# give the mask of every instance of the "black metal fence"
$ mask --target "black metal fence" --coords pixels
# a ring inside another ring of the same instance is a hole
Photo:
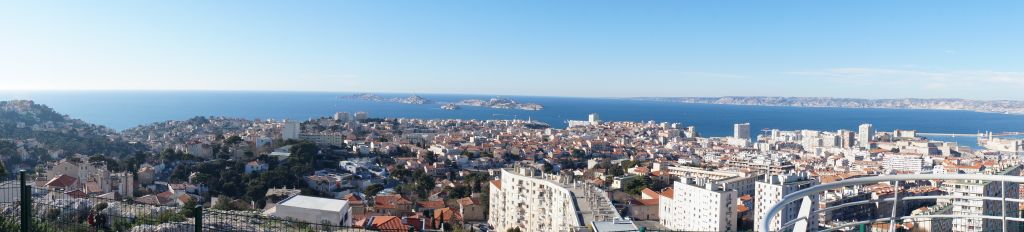
[[[193,208],[152,205],[129,201],[122,201],[73,193],[67,193],[61,190],[32,187],[24,170],[17,181],[0,182],[0,232],[71,232],[116,231],[139,232],[193,232],[200,231],[233,232],[237,231],[276,232],[369,231],[362,229],[334,225],[318,224],[264,216],[257,212],[235,211],[222,211],[207,209],[197,206]]]

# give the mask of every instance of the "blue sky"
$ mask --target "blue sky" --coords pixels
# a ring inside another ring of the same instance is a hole
[[[0,3],[0,90],[35,90],[46,89],[103,90],[110,89],[346,91],[610,97],[635,96],[708,96],[741,95],[857,97],[866,98],[945,97],[1024,100],[1024,2],[886,1],[433,1],[24,1]]]

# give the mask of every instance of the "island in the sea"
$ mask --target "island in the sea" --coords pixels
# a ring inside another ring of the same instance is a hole
[[[384,102],[392,102],[406,104],[431,104],[435,102],[417,95],[413,95],[405,97],[386,98],[375,94],[367,93],[360,93],[340,98],[344,99],[348,99],[369,101]]]
[[[520,103],[514,100],[505,98],[496,98],[498,97],[487,100],[475,99],[470,99],[462,100],[453,104],[463,106],[486,107],[498,109],[512,109],[527,110],[534,111],[541,110],[545,107],[536,103]]]
[[[459,106],[453,103],[446,103],[448,104],[443,104],[441,107],[441,109],[448,110],[455,110],[459,109]]]
[[[497,97],[488,100],[476,99],[467,99],[452,103],[438,103],[432,100],[421,97],[417,95],[413,95],[406,97],[394,97],[390,98],[370,93],[361,93],[348,96],[338,97],[341,99],[360,100],[364,101],[385,102],[389,102],[407,104],[441,104],[441,109],[448,110],[457,110],[462,106],[485,107],[499,109],[511,109],[535,111],[544,109],[543,105],[535,103],[521,103],[512,99]]]
[[[630,98],[637,100],[647,100],[707,104],[749,105],[770,106],[815,107],[856,108],[910,109],[955,110],[960,110],[989,113],[1014,114],[1024,114],[1024,101],[998,100],[975,100],[948,98],[936,99],[909,98],[893,99],[868,99],[846,98],[812,97],[775,97],[753,96],[728,96],[724,97],[648,97]]]

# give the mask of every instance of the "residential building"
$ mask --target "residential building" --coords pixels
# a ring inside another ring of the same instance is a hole
[[[851,148],[855,147],[856,143],[856,137],[854,132],[849,130],[839,130],[837,133],[839,137],[840,141],[840,144],[842,148]]]
[[[336,112],[334,115],[334,120],[337,121],[341,122],[345,122],[349,121],[350,117],[349,113],[347,112]]]
[[[875,133],[874,128],[872,124],[865,124],[860,125],[858,129],[857,140],[861,147],[865,149],[871,149],[871,141],[873,138]]]
[[[635,220],[657,220],[659,219],[661,195],[649,188],[642,189],[640,198],[631,200],[628,210],[628,215]]]
[[[751,136],[750,135],[750,123],[740,123],[738,124],[734,124],[734,133],[733,137],[737,139],[743,139],[750,140]]]
[[[927,232],[943,232],[952,231],[952,222],[955,218],[917,218],[909,220],[915,224],[912,231]],[[941,204],[928,207],[922,207],[912,211],[911,216],[926,215],[952,215],[952,205],[947,203],[948,204]]]
[[[818,181],[809,177],[807,172],[790,174],[768,175],[761,181],[756,182],[755,207],[755,219],[754,230],[762,230],[762,222],[767,216],[767,212],[769,208],[780,202],[783,197],[794,192],[817,185]],[[795,219],[799,217],[800,209],[805,200],[810,200],[811,212],[816,211],[818,206],[818,196],[814,195],[785,205],[779,213],[772,218],[770,231],[778,231],[782,230],[782,224]],[[818,214],[809,214],[807,221],[808,231],[813,231],[817,229],[818,221]]]
[[[838,210],[833,210],[820,213],[819,218],[819,222],[826,223],[836,222],[841,223],[866,220],[874,218],[876,210],[876,204],[860,204],[858,205],[844,207]],[[854,202],[872,200],[872,194],[868,192],[862,192],[857,188],[844,188],[822,194],[822,199],[820,199],[820,208],[828,208]]]
[[[325,145],[344,146],[347,136],[343,134],[334,132],[322,132],[320,133],[305,133],[298,135],[299,139],[312,142],[321,145]]]
[[[739,195],[753,195],[755,186],[754,184],[756,177],[747,173],[723,170],[706,170],[698,167],[680,166],[669,166],[667,169],[671,175],[680,178],[708,179],[716,181],[723,189],[730,190],[737,190]]]
[[[673,197],[660,198],[659,209],[660,220],[662,225],[671,230],[694,231],[738,231],[737,224],[737,191],[721,189],[720,185],[706,179],[699,179],[683,178],[679,181],[674,183],[673,192]]]
[[[931,166],[930,161],[931,160],[921,155],[899,154],[892,155],[888,155],[883,158],[883,166],[886,170],[890,170],[900,172],[906,172],[919,173],[923,170],[925,170],[926,166],[930,169]]]
[[[459,213],[465,221],[486,221],[485,206],[481,204],[478,200],[470,197],[466,197],[458,200],[457,202],[459,205]]]
[[[368,119],[368,113],[366,112],[357,112],[354,114],[354,118],[357,120],[362,121]]]
[[[896,138],[905,138],[903,139],[910,138],[916,138],[917,136],[917,131],[915,130],[894,130],[893,135]]]
[[[490,182],[490,205],[488,223],[498,231],[504,231],[515,228],[525,231],[573,231],[587,227],[582,218],[578,213],[578,207],[573,193],[558,183],[541,177],[540,171],[531,167],[517,167],[513,169],[501,169],[501,179]]]
[[[956,196],[979,197],[1005,197],[1011,199],[1020,199],[1019,183],[1006,182],[1004,187],[1002,182],[998,182],[975,180],[963,180],[961,181],[947,181],[942,183],[942,189],[950,195]],[[966,199],[941,200],[939,204],[948,203],[952,205],[952,215],[983,215],[996,216],[1001,215],[1003,210],[1001,202],[997,201]],[[978,218],[955,218],[952,222],[952,232],[979,231],[1002,231],[1002,222],[998,220],[985,220]],[[1003,167],[992,167],[987,174],[1016,176],[1020,176],[1022,165],[1008,165]],[[1007,204],[1006,211],[1007,215],[1019,215],[1019,203]],[[1019,222],[1010,221],[1007,228],[1018,228]],[[1002,192],[1005,187],[1006,192]]]
[[[283,126],[281,134],[281,138],[284,140],[294,139],[298,139],[301,132],[301,124],[296,121],[286,120],[283,122]]]
[[[373,198],[374,204],[373,208],[375,212],[380,214],[402,216],[410,214],[414,206],[413,202],[406,199],[402,196],[398,194],[391,194],[387,195],[378,195]]]

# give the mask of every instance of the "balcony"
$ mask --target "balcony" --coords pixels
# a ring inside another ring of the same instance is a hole
[[[963,224],[977,223],[972,230],[999,231],[1022,231],[1018,224],[1024,221],[1018,214],[1017,205],[1024,201],[1020,199],[1017,185],[1024,182],[1024,177],[1007,175],[955,174],[914,174],[910,175],[875,176],[851,179],[809,187],[785,196],[776,204],[771,206],[766,213],[767,217],[758,223],[758,232],[783,231],[803,232],[808,230],[823,231],[856,231],[879,224],[888,225],[888,231],[899,231],[898,225],[910,222],[933,221],[945,220],[949,221],[960,220]],[[973,196],[946,192],[945,195],[905,196],[904,192],[896,191],[893,197],[855,201],[820,209],[816,205],[805,204],[800,200],[818,195],[827,191],[848,187],[892,182],[897,190],[901,184],[930,180],[973,182],[974,185],[994,185],[998,190],[988,196]],[[831,227],[821,228],[810,224],[808,216],[839,210],[845,210],[856,206],[877,203],[891,203],[893,206],[889,217],[874,216],[873,219],[851,222],[845,222]],[[968,212],[938,211],[929,214],[907,215],[898,213],[904,201],[919,201],[921,200],[933,200],[955,202],[951,204],[965,205],[960,201],[969,201],[980,207],[982,202],[988,202],[993,209],[980,210]],[[772,219],[790,203],[800,204],[796,219],[781,222],[781,228],[772,228]],[[995,210],[996,214],[982,212]],[[939,231],[952,231],[954,226],[949,229]]]

